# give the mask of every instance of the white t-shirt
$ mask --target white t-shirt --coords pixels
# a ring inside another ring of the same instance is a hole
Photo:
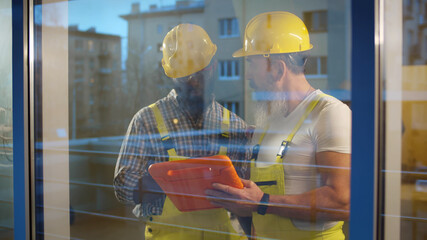
[[[331,96],[324,96],[303,123],[290,144],[284,159],[285,191],[286,195],[300,194],[306,192],[324,185],[318,173],[315,158],[315,154],[319,152],[329,151],[351,154],[351,110],[345,104]],[[274,164],[282,141],[288,136],[302,116],[310,103],[318,94],[322,94],[321,90],[316,90],[308,96],[286,117],[281,113],[274,113],[269,117],[268,122],[270,126],[261,144],[257,161],[257,166],[262,167],[270,164]],[[323,230],[334,226],[336,222],[318,222],[315,224],[309,222],[293,220],[294,224],[299,228],[307,230]],[[253,144],[257,143],[264,129],[257,129],[254,135]]]

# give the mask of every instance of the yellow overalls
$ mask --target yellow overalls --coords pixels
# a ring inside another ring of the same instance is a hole
[[[295,227],[290,219],[273,214],[269,214],[261,215],[257,213],[253,213],[253,225],[255,229],[255,235],[260,238],[262,237],[276,239],[303,240],[341,240],[345,238],[342,229],[343,222],[340,222],[333,227],[323,231],[311,231],[301,230]],[[267,167],[256,167],[255,162],[260,145],[266,133],[267,127],[254,148],[254,153],[251,160],[251,175],[250,179],[256,183],[261,189],[265,193],[273,195],[285,195],[285,185],[283,160],[288,146],[306,118],[312,111],[319,101],[326,94],[320,94],[311,102],[302,116],[292,131],[282,143],[279,152],[276,157],[276,163]]]
[[[150,217],[146,223],[145,236],[146,239],[171,239],[175,240],[206,239],[210,239],[214,240],[219,239],[242,239],[234,230],[231,224],[226,210],[221,208],[189,212],[180,212],[167,196],[163,208],[162,215]],[[162,115],[157,105],[153,104],[149,106],[153,110],[157,125],[162,141],[167,141],[170,137]],[[229,138],[230,113],[227,109],[223,108],[223,114],[221,126],[221,133],[224,138]],[[189,158],[184,156],[178,156],[174,147],[167,150],[170,161],[183,160]],[[223,145],[220,148],[219,154],[223,155],[227,155],[227,147]]]

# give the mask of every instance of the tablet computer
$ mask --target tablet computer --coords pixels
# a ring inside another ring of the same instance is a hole
[[[205,194],[205,189],[212,189],[212,183],[219,183],[228,185],[237,188],[243,188],[243,185],[230,159],[224,155],[216,155],[214,156],[193,158],[184,160],[164,162],[151,165],[148,170],[150,174],[174,204],[178,210],[185,212],[217,208],[208,201]]]

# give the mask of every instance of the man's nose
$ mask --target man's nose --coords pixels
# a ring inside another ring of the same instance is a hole
[[[194,77],[190,79],[189,84],[190,85],[193,87],[199,87],[203,86],[204,79],[203,76],[196,76],[198,77]]]

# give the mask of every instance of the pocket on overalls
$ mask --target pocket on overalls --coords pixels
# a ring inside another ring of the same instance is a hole
[[[270,194],[274,193],[277,189],[277,181],[275,180],[270,180],[266,181],[258,181],[254,183],[264,192]]]

